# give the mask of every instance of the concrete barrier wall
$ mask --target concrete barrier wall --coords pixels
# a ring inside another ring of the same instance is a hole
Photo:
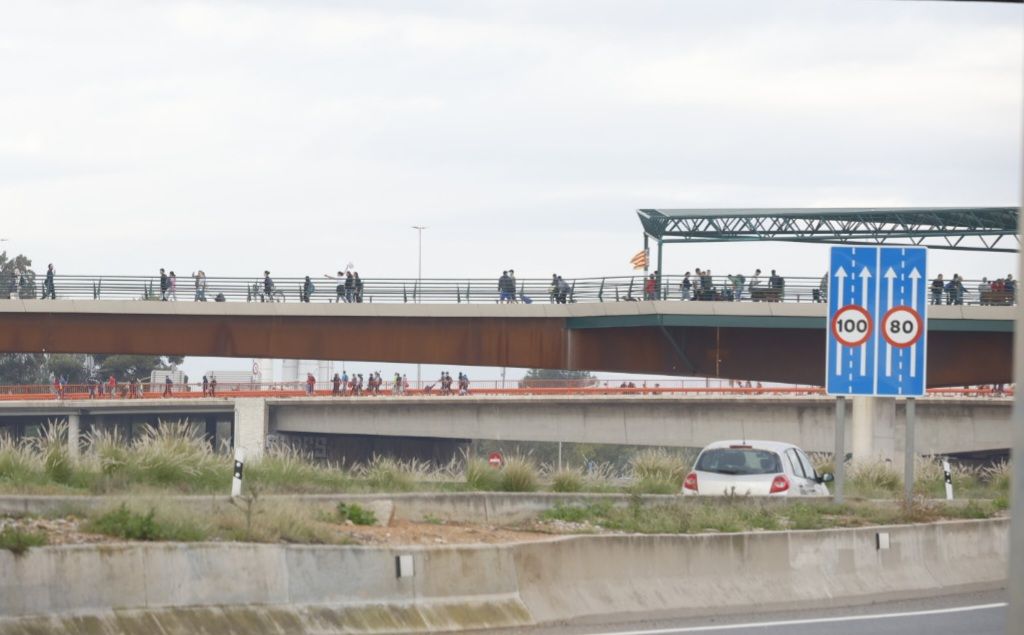
[[[19,558],[0,551],[0,635],[46,632],[190,633],[198,631],[245,635],[285,632],[371,633],[469,628],[497,628],[594,616],[706,613],[732,609],[786,608],[828,601],[850,603],[1000,586],[1006,578],[1008,519],[843,530],[678,536],[575,536],[513,545],[388,548],[225,544],[136,544],[65,546],[34,549]],[[410,578],[396,577],[395,555],[412,555],[416,574]],[[891,548],[876,550],[875,532],[889,532]]]
[[[537,621],[565,620],[596,614],[704,614],[739,609],[819,606],[822,601],[856,603],[949,592],[956,588],[985,588],[1001,584],[1006,579],[1008,520],[957,522],[883,528],[681,536],[587,536],[549,543],[522,545],[515,550],[521,597]],[[891,545],[888,550],[877,550],[875,542],[878,530],[890,533]]]
[[[282,618],[296,628],[286,632],[377,632],[461,628],[489,628],[529,624],[531,618],[519,599],[511,550],[486,547],[385,549],[381,548],[234,544],[123,544],[62,546],[33,549],[19,558],[0,550],[0,633],[22,633],[44,624],[66,626],[85,619],[100,632],[151,633],[162,620],[183,621],[179,608],[192,612],[185,621],[194,629],[180,632],[218,632],[251,635],[273,632]],[[413,557],[415,576],[398,578],[395,557],[405,553]],[[122,622],[126,613],[141,630],[127,630]],[[198,607],[228,608],[228,613],[203,613]],[[149,625],[139,614],[150,614]]]

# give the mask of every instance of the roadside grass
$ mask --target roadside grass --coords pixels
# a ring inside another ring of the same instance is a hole
[[[89,513],[83,527],[83,531],[134,541],[236,541],[266,543],[283,542],[305,544],[349,544],[353,540],[341,532],[342,519],[322,505],[312,504],[301,504],[286,500],[256,499],[250,516],[229,504],[212,504],[208,507],[198,508],[181,504],[169,499],[158,497],[126,503],[105,510]],[[372,512],[362,509],[360,519],[364,523]]]
[[[43,546],[47,544],[48,540],[46,535],[40,532],[32,531],[10,526],[0,529],[0,550],[6,550],[17,556],[23,555],[29,549],[33,547]]]
[[[271,447],[259,461],[253,462],[245,467],[245,478],[257,486],[265,493],[326,493],[352,490],[354,486],[353,478],[349,473],[337,466],[316,463],[311,457],[289,446],[277,445]]]
[[[899,496],[902,491],[902,477],[890,464],[880,460],[863,460],[852,462],[847,469],[847,477],[846,492],[850,497],[871,498],[893,498]]]
[[[501,479],[498,471],[489,465],[485,459],[479,458],[468,458],[465,465],[464,477],[467,489],[478,491],[496,491],[500,489]]]
[[[336,505],[336,516],[337,520],[343,523],[349,521],[356,525],[361,525],[365,526],[374,525],[377,521],[376,515],[372,510],[359,505],[355,503],[348,504],[341,502]]]
[[[716,500],[682,499],[669,503],[644,504],[634,501],[627,505],[616,506],[607,501],[578,505],[557,505],[539,515],[541,521],[559,521],[589,525],[607,530],[647,534],[685,534],[715,532],[729,533],[762,530],[804,530],[931,522],[944,519],[975,519],[990,518],[1000,513],[999,505],[986,501],[971,501],[965,505],[950,505],[943,503],[927,503],[920,499],[910,506],[877,504],[866,502],[838,505],[825,501],[764,502],[753,499],[739,498]]]
[[[499,488],[506,492],[532,492],[537,490],[539,486],[539,472],[535,463],[531,458],[523,456],[512,456],[507,459],[499,472]]]
[[[632,491],[645,494],[675,494],[680,492],[683,480],[690,467],[690,461],[685,460],[680,454],[669,452],[662,448],[642,450],[632,457],[629,464],[630,470],[633,478]]]
[[[206,540],[210,535],[209,527],[199,521],[194,514],[188,513],[174,505],[163,502],[153,502],[145,511],[141,511],[138,504],[133,504],[131,508],[127,503],[92,516],[85,525],[85,530],[94,533],[136,541],[169,541],[192,542]]]
[[[561,493],[573,493],[582,492],[586,485],[585,477],[581,469],[570,467],[566,467],[556,471],[551,475],[551,491]]]
[[[693,454],[652,448],[634,454],[624,475],[611,463],[589,464],[584,468],[566,468],[558,472],[549,466],[538,467],[531,456],[511,456],[500,470],[492,468],[485,459],[465,455],[438,467],[421,461],[375,456],[366,464],[338,465],[314,460],[311,456],[284,444],[271,446],[261,459],[247,462],[245,477],[265,494],[293,494],[496,491],[523,492],[539,491],[605,493],[678,494]],[[51,420],[37,437],[15,441],[0,435],[0,494],[25,495],[123,494],[225,494],[230,490],[233,462],[228,454],[215,451],[198,426],[183,421],[147,426],[129,442],[116,431],[95,430],[86,435],[80,457],[74,460],[67,447],[67,423]],[[954,494],[959,499],[992,499],[1004,507],[1008,504],[1011,469],[1008,462],[981,469],[953,464]],[[902,476],[882,461],[853,461],[849,466],[846,493],[853,499],[899,499],[902,494]],[[915,494],[927,498],[944,498],[944,483],[939,459],[919,459],[916,466]],[[813,460],[820,471],[830,471],[830,455],[816,454]]]

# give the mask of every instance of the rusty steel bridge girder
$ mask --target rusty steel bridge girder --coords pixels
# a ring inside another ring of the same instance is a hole
[[[748,307],[732,316],[726,303],[616,303],[608,305],[468,306],[453,307],[338,305],[245,305],[95,301],[81,302],[0,301],[0,351],[318,359],[376,362],[566,369],[708,377],[820,385],[824,376],[825,343],[823,306],[766,307],[761,315],[752,315]],[[1011,382],[1011,334],[998,311],[972,321],[950,307],[935,307],[946,313],[929,332],[928,384],[933,387]]]

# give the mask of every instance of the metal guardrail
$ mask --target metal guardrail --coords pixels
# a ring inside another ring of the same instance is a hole
[[[383,381],[376,389],[365,381],[355,386],[343,386],[336,393],[331,382],[315,382],[311,391],[305,382],[227,382],[217,385],[211,396],[199,383],[154,384],[140,383],[133,388],[128,382],[118,382],[112,388],[105,383],[89,385],[65,385],[61,390],[52,385],[0,386],[0,401],[49,401],[65,399],[192,399],[206,397],[369,397],[381,395],[404,396],[437,396],[484,395],[525,397],[543,395],[568,396],[622,395],[655,397],[665,395],[702,397],[713,396],[808,396],[825,395],[824,389],[816,386],[746,386],[742,381],[733,386],[723,381],[707,382],[703,380],[603,380],[587,385],[571,385],[565,381],[540,382],[525,386],[516,381],[486,380],[471,383],[467,391],[461,392],[456,381],[449,390],[443,390],[439,381],[409,382],[409,386],[396,389],[394,381]],[[927,397],[958,397],[1013,398],[1015,388],[987,387],[968,388],[938,388],[927,391]]]
[[[468,278],[432,278],[428,279],[376,278],[363,279],[360,286],[346,289],[343,282],[322,277],[310,279],[315,288],[306,299],[303,278],[274,278],[272,293],[267,293],[262,278],[207,277],[203,293],[198,290],[190,277],[178,278],[174,292],[161,292],[159,276],[59,275],[54,278],[53,295],[58,299],[119,300],[159,301],[163,299],[174,301],[276,302],[299,302],[428,303],[432,304],[497,303],[503,299],[496,279]],[[742,281],[728,276],[690,277],[690,286],[684,286],[684,276],[664,275],[660,286],[653,290],[645,289],[645,276],[622,276],[567,278],[562,289],[555,288],[551,279],[523,279],[516,281],[515,302],[532,303],[581,303],[659,300],[770,302],[826,302],[828,289],[822,287],[820,277],[788,277],[773,286],[766,275],[755,282],[749,277]],[[990,305],[1013,305],[1016,301],[1016,290],[1004,291],[986,281],[964,280],[960,292],[944,290],[935,295],[929,288],[929,301],[934,304]],[[32,274],[19,281],[8,275],[0,276],[0,300],[13,298],[34,299],[49,295],[42,275]]]

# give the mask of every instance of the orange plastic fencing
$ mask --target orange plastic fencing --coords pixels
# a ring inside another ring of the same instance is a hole
[[[625,387],[620,385],[554,386],[500,387],[501,382],[487,381],[470,385],[469,395],[524,397],[536,395],[561,396],[589,396],[612,395],[647,396],[672,395],[686,396],[715,395],[725,396],[734,395],[809,396],[826,394],[823,388],[814,386],[750,387],[721,385],[710,386],[692,382],[689,386],[684,379],[666,386],[664,380],[649,381]],[[165,385],[138,384],[134,391],[129,384],[119,382],[112,392],[105,383],[91,388],[87,385],[67,385],[62,388],[52,385],[0,386],[0,401],[17,401],[157,399],[195,399],[212,396],[204,393],[200,384],[174,384],[167,392]],[[426,396],[459,396],[457,385],[445,394],[433,384],[420,388],[409,388],[396,393],[391,384],[383,384],[376,393],[364,386],[358,395],[347,387],[335,394],[329,382],[318,382],[311,396],[304,384],[289,383],[231,384],[218,385],[212,397],[253,397],[276,398],[316,396],[321,397]],[[1013,397],[1013,387],[1001,390],[993,387],[931,388],[926,395],[930,397]]]

